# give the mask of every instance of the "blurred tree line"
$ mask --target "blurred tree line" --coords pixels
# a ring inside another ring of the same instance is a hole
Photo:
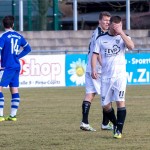
[[[24,31],[32,31],[49,30],[53,30],[54,28],[54,26],[53,3],[60,0],[23,0],[23,17]],[[15,18],[15,30],[19,30],[19,0],[0,0],[0,22],[2,22],[3,17],[7,15],[13,15]],[[2,24],[0,24],[0,30],[4,30],[2,26]]]

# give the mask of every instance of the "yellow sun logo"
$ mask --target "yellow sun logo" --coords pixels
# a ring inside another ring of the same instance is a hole
[[[81,77],[82,76],[86,73],[85,72],[82,66],[80,66],[76,68],[76,74]]]

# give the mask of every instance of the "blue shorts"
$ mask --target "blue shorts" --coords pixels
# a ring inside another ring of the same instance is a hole
[[[9,87],[18,87],[19,85],[19,78],[20,70],[18,69],[2,69],[4,70],[0,70],[0,86],[5,87],[7,87],[9,84]]]

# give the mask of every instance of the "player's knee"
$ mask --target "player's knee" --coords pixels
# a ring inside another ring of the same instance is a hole
[[[112,108],[111,103],[108,104],[103,106],[103,110],[106,112]]]
[[[91,102],[94,98],[95,94],[93,93],[89,93],[85,95],[85,100]]]
[[[116,104],[117,104],[117,108],[125,107],[125,101],[117,101]]]

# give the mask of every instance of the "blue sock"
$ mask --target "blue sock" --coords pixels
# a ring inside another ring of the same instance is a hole
[[[4,104],[4,97],[2,92],[0,92],[0,116],[3,116]]]
[[[11,111],[10,116],[12,117],[16,116],[19,105],[20,101],[20,98],[19,93],[14,93],[16,94],[12,94],[11,107]]]

